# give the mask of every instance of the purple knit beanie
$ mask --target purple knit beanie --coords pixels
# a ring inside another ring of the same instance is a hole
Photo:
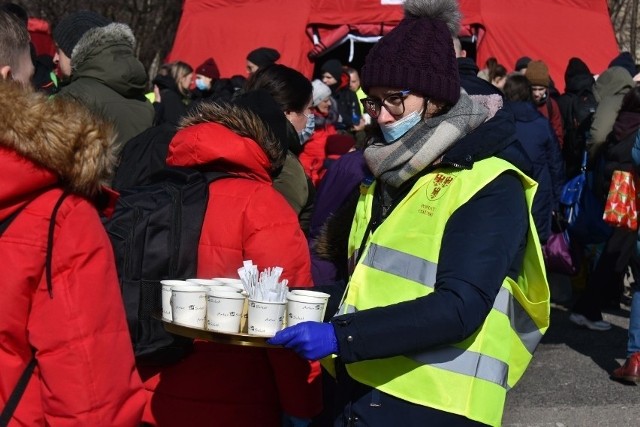
[[[398,26],[380,40],[369,52],[361,72],[361,84],[366,93],[373,87],[386,87],[412,90],[426,97],[454,104],[458,101],[460,94],[460,84],[459,75],[452,37],[458,34],[460,15],[457,0],[406,0],[404,5],[405,17]]]

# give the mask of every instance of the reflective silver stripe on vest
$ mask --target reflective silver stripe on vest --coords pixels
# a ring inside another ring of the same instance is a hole
[[[368,251],[362,263],[372,268],[402,277],[432,288],[435,284],[437,264],[430,262],[418,257],[399,251],[372,243],[369,247]]]
[[[507,364],[499,360],[489,356],[455,347],[449,347],[441,348],[422,353],[413,353],[405,356],[420,363],[425,364],[449,371],[489,381],[508,389],[507,381],[509,368]]]
[[[437,264],[403,252],[372,243],[362,263],[366,266],[416,282],[428,287],[433,288],[436,278]],[[532,355],[543,335],[533,320],[521,305],[506,288],[501,287],[492,307],[504,314],[510,319],[510,324],[522,342],[523,345]]]
[[[511,327],[519,337],[524,346],[531,355],[534,352],[543,335],[533,320],[528,314],[517,299],[505,288],[502,286],[494,302],[493,308],[505,314],[510,320]]]

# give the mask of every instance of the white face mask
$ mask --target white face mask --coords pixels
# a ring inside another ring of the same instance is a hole
[[[410,129],[420,122],[422,114],[422,110],[415,111],[406,116],[401,119],[389,124],[380,126],[383,136],[387,144],[391,144],[407,133]]]

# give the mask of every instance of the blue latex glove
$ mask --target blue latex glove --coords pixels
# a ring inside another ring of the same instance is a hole
[[[338,343],[332,323],[308,322],[303,322],[296,325],[289,327],[277,332],[275,336],[267,341],[271,345],[282,345],[293,350],[302,357],[308,360],[317,360],[334,353],[338,353]]]

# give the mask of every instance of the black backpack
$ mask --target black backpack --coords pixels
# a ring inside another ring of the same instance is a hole
[[[565,134],[562,152],[566,167],[566,176],[569,178],[579,174],[583,155],[595,111],[597,106],[597,102],[594,95],[591,91],[584,91],[579,94],[574,94],[568,93],[564,95],[565,110],[563,116]]]
[[[161,279],[183,279],[196,277],[197,267],[197,250],[207,204],[209,184],[215,180],[230,175],[220,172],[202,172],[188,168],[168,167],[152,177],[149,184],[123,190],[117,203],[113,215],[104,222],[114,250],[119,279],[129,328],[137,362],[143,364],[165,364],[177,362],[187,354],[193,340],[166,333],[161,320]]]
[[[169,124],[163,124],[163,125],[151,127],[128,141],[124,146],[120,155],[119,164],[115,172],[111,187],[118,191],[132,187],[149,184],[151,176],[165,169],[168,150],[171,141],[177,132],[176,128]]]

